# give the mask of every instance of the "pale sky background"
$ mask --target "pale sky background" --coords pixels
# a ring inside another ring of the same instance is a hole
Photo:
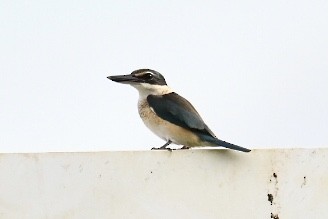
[[[219,138],[248,148],[328,147],[328,1],[293,0],[287,1],[238,0],[234,1],[43,1],[9,1],[1,0],[0,8],[0,152],[88,151],[129,150],[147,150],[154,146],[160,146],[165,143],[145,127],[137,113],[138,92],[131,87],[111,82],[105,77],[117,74],[128,74],[138,68],[151,68],[162,73],[170,86],[192,103]]]

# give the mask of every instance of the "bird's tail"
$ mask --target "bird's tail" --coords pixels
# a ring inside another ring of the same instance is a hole
[[[235,145],[228,142],[223,141],[219,139],[213,137],[207,136],[206,137],[204,136],[206,141],[211,143],[212,144],[214,145],[212,146],[220,146],[231,149],[240,151],[245,152],[250,152],[251,150],[246,148]]]
[[[215,143],[219,146],[220,146],[231,149],[240,151],[245,152],[249,152],[252,150],[242,147],[226,142],[219,139],[215,139]]]

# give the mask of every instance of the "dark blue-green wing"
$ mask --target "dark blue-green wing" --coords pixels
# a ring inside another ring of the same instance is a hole
[[[182,97],[177,94],[173,92],[168,94],[162,95],[148,95],[147,100],[149,105],[159,117],[183,128],[195,130],[204,134],[207,134],[214,137],[216,136],[213,133],[207,126],[202,119],[199,114],[191,104],[191,103]]]
[[[204,140],[212,143],[218,146],[222,146],[228,148],[245,152],[249,152],[251,150],[221,140],[216,138],[213,132],[209,129],[193,106],[184,98],[175,93],[171,93],[163,95],[150,95],[146,98],[149,105],[159,117],[170,122],[174,124],[193,131],[198,132],[200,137]]]

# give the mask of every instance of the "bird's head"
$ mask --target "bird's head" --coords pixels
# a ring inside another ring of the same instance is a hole
[[[158,72],[154,70],[148,69],[141,69],[133,71],[131,74],[126,75],[122,75],[108,76],[107,78],[113,81],[124,84],[128,84],[136,88],[139,92],[139,93],[148,95],[151,94],[157,95],[162,94],[164,94],[172,92],[167,85],[167,84],[163,75]]]

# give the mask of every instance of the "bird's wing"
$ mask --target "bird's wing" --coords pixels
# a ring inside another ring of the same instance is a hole
[[[181,127],[188,129],[196,130],[202,133],[212,135],[210,136],[216,137],[213,132],[209,129],[200,116],[196,109],[192,106],[190,102],[185,99],[177,94],[173,92],[168,94],[162,95],[150,95],[146,98],[149,105],[159,117]]]

